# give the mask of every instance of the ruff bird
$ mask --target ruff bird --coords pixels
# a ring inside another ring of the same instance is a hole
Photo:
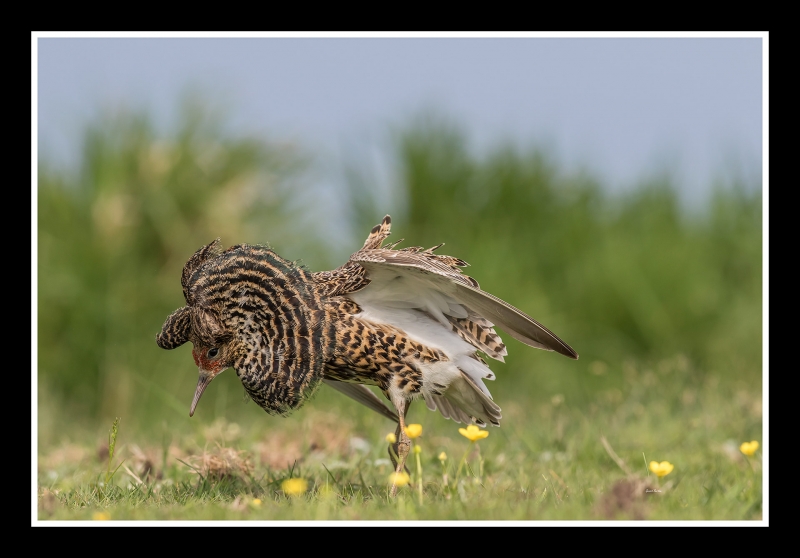
[[[199,377],[189,413],[192,417],[207,386],[220,372],[233,367],[248,396],[270,414],[286,415],[301,406],[322,382],[398,423],[398,439],[393,448],[397,473],[404,469],[411,442],[405,431],[405,416],[411,401],[422,398],[428,407],[457,422],[499,426],[502,414],[483,381],[495,379],[483,356],[502,361],[508,351],[493,327],[497,326],[522,343],[577,359],[579,355],[555,334],[523,312],[480,288],[478,281],[460,272],[466,261],[434,253],[440,246],[396,248],[400,241],[384,245],[392,224],[388,214],[370,233],[362,248],[335,270],[312,273],[263,246],[241,244],[222,250],[218,239],[199,249],[184,265],[181,282],[186,305],[170,314],[156,338],[158,346],[171,350],[191,340]],[[392,411],[367,386],[377,386],[392,404]]]

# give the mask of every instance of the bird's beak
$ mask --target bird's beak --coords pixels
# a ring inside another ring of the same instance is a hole
[[[215,376],[212,372],[199,368],[199,376],[193,400],[191,404],[189,416],[192,417],[196,409],[196,407],[203,393]]]

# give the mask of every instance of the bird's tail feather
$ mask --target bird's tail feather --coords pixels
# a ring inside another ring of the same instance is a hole
[[[486,426],[487,423],[498,426],[502,417],[500,407],[493,401],[485,388],[483,390],[475,384],[475,381],[462,371],[460,377],[453,380],[444,394],[440,396],[436,395],[427,395],[425,400],[429,409],[438,410],[445,417],[464,424],[474,423],[480,426]]]

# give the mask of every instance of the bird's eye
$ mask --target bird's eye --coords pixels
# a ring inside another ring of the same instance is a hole
[[[216,357],[219,351],[218,352],[218,348],[211,348],[208,352],[207,354],[208,358],[212,358]]]

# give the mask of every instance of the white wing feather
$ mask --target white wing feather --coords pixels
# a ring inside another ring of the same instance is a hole
[[[475,281],[446,265],[434,260],[424,254],[394,250],[377,249],[354,253],[351,259],[367,270],[370,279],[383,284],[378,288],[385,288],[385,284],[399,278],[404,279],[404,287],[409,288],[411,293],[418,294],[417,288],[425,292],[426,309],[444,325],[448,325],[443,314],[463,317],[458,309],[451,309],[451,305],[465,311],[469,309],[503,329],[516,339],[530,346],[550,351],[555,351],[576,360],[579,354],[547,328],[523,312],[495,296],[480,289]]]

